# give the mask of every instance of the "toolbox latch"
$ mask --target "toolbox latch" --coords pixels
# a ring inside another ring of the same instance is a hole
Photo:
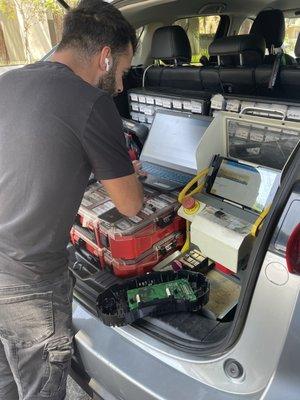
[[[173,212],[163,217],[158,218],[158,219],[156,223],[159,228],[164,228],[171,224],[174,220],[176,215],[176,213],[174,210]]]

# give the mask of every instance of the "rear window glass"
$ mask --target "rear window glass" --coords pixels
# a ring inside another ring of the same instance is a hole
[[[252,19],[248,18],[246,18],[243,22],[241,26],[240,27],[238,34],[240,35],[249,34],[253,23],[254,21]]]
[[[192,52],[192,63],[196,64],[200,63],[200,58],[203,56],[209,57],[208,48],[210,44],[213,40],[218,28],[220,21],[220,16],[203,16],[199,17],[196,17],[181,19],[175,22],[174,25],[180,25],[186,32],[188,36],[191,46]]]
[[[284,50],[284,52],[288,54],[293,57],[295,57],[295,47],[298,36],[300,32],[300,18],[285,18],[286,30],[284,42],[283,46]]]

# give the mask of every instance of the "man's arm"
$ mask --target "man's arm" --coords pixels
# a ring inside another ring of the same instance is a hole
[[[143,204],[143,190],[138,178],[138,173],[141,166],[137,163],[133,165],[128,154],[120,117],[111,97],[103,93],[95,103],[92,110],[83,133],[82,143],[87,155],[96,179],[102,183],[118,210],[123,214],[127,216],[134,216],[139,212]]]
[[[101,182],[105,188],[118,210],[124,215],[131,217],[136,215],[141,209],[143,205],[143,190],[142,186],[138,180],[136,173],[123,177],[114,179],[102,180]]]

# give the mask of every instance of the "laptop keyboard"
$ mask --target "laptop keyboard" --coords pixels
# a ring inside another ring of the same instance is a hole
[[[183,186],[187,184],[192,178],[192,175],[175,171],[159,166],[147,162],[143,162],[142,165],[142,169],[149,174],[165,180],[167,180]]]

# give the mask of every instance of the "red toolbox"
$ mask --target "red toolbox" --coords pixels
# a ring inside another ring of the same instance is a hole
[[[71,242],[77,251],[78,251],[87,259],[102,270],[105,266],[104,257],[104,250],[99,247],[95,242],[95,238],[92,233],[88,230],[77,225],[74,225],[71,230],[70,234],[70,238]]]
[[[184,233],[180,232],[177,232],[170,235],[154,245],[150,250],[140,256],[140,257],[133,260],[126,260],[112,257],[112,253],[108,249],[104,249],[104,258],[105,264],[112,268],[115,275],[124,278],[131,277],[139,275],[143,275],[152,270],[154,266],[177,249],[181,247],[184,243],[185,237]]]
[[[145,195],[144,207],[134,218],[126,217],[119,213],[101,185],[98,182],[89,188],[86,192],[78,212],[77,223],[94,233],[98,246],[108,248],[111,252],[113,258],[120,258],[124,260],[130,260],[139,258],[144,253],[152,248],[154,244],[160,241],[174,232],[185,231],[185,220],[176,215],[179,207],[176,196],[169,194],[167,195],[146,187],[144,191]]]
[[[185,220],[178,216],[177,212],[179,205],[175,196],[162,194],[156,191],[147,192],[148,189],[145,190],[146,195],[143,209],[134,217],[124,217],[115,208],[104,213],[99,216],[98,231],[99,246],[108,248],[111,252],[113,258],[128,260],[136,259],[149,250],[157,243],[175,232],[181,231],[185,231]]]
[[[122,235],[122,233],[116,230],[112,231],[109,230],[105,231],[105,224],[100,224],[100,240],[102,244],[106,243],[114,258],[121,258],[125,260],[130,260],[138,257],[150,249],[161,240],[175,232],[184,231],[185,223],[178,215],[167,215],[164,220],[160,219],[137,231],[127,235]]]
[[[98,234],[97,227],[98,221],[96,212],[98,207],[105,204],[105,209],[106,211],[114,207],[114,205],[111,201],[107,193],[104,188],[100,183],[96,182],[88,187],[85,193],[83,198],[77,215],[76,222],[79,225],[91,231],[95,235],[95,239],[98,245]]]

